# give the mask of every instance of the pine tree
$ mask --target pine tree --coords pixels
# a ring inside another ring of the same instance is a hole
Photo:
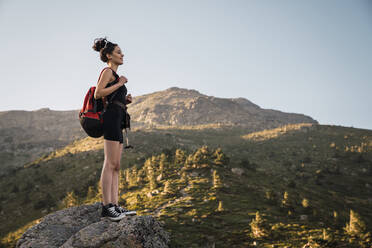
[[[222,181],[217,171],[218,170],[212,169],[213,181],[213,188],[216,189],[221,188],[222,186]]]
[[[364,245],[370,244],[371,240],[371,236],[370,232],[366,232],[367,230],[366,226],[364,222],[361,218],[359,214],[351,209],[350,210],[350,219],[349,221],[344,228],[345,232],[350,236],[350,241],[352,242],[358,240],[360,244],[364,247],[367,247]]]
[[[124,191],[128,189],[128,183],[125,178],[126,178],[125,173],[125,171],[124,170],[120,170],[119,173],[119,195],[120,195],[125,192]]]
[[[153,190],[157,188],[158,186],[158,185],[156,181],[155,174],[154,176],[153,174],[149,176],[149,180],[150,190]]]
[[[141,205],[143,199],[142,198],[140,194],[136,194],[136,203],[137,205]]]
[[[164,193],[170,195],[174,194],[175,192],[175,188],[173,182],[173,181],[168,180],[165,182],[164,189]]]
[[[209,152],[208,146],[204,145],[196,151],[193,156],[193,162],[198,165],[208,165],[210,157],[211,156],[210,151]]]
[[[168,169],[169,169],[168,167],[167,158],[165,154],[163,152],[160,156],[159,167],[159,171],[161,175],[162,173],[162,178],[163,178],[168,175]]]
[[[130,168],[127,168],[123,171],[125,171],[125,179],[128,184],[128,188],[131,184],[131,177]]]
[[[359,236],[357,235],[364,232],[366,228],[365,224],[361,219],[359,214],[350,209],[350,218],[349,223],[346,223],[346,225],[344,229],[349,235],[352,235]]]
[[[333,241],[334,237],[332,233],[330,232],[325,228],[323,228],[322,233],[322,239],[326,241]]]
[[[333,211],[333,216],[335,220],[338,218],[338,214],[336,210]]]
[[[225,210],[223,207],[223,202],[221,201],[219,201],[219,203],[218,207],[216,211],[221,212]]]
[[[270,189],[265,192],[265,197],[267,200],[268,201],[272,203],[275,202],[275,195],[273,190]]]
[[[153,154],[150,160],[150,161],[154,168],[158,167],[159,161],[159,157],[154,155]]]
[[[186,160],[186,156],[184,151],[180,149],[177,149],[175,153],[175,159],[174,163],[177,167],[182,165],[185,161]]]
[[[186,159],[184,164],[184,168],[187,169],[188,169],[192,168],[194,163],[193,162],[193,156],[190,154],[189,154]]]
[[[185,171],[182,171],[181,174],[181,181],[186,184],[188,183],[188,179],[187,174]]]
[[[257,210],[255,217],[256,218],[252,220],[250,224],[251,229],[251,233],[254,238],[260,238],[267,237],[269,234],[269,226],[266,221],[262,218],[261,214]]]
[[[149,160],[147,160],[145,165],[146,167],[147,173],[147,177],[149,181],[150,188],[151,190],[156,189],[158,185],[157,184],[155,175],[155,171],[152,162]]]
[[[88,189],[86,199],[88,200],[93,199],[95,198],[97,193],[94,187],[95,186],[89,186]]]
[[[304,198],[302,201],[302,205],[304,208],[308,208],[309,206],[309,202],[307,198]]]
[[[68,192],[62,201],[62,206],[65,208],[67,208],[78,205],[78,200],[74,192],[75,191],[70,191],[72,192]]]
[[[130,184],[134,186],[137,186],[137,177],[138,171],[136,166],[133,166],[130,171],[131,171],[130,176]]]
[[[207,145],[203,145],[199,150],[201,151],[201,153],[208,157],[209,155],[210,157],[210,153],[211,153]]]
[[[293,214],[295,210],[294,207],[294,202],[291,195],[286,191],[285,191],[283,195],[282,204],[282,206],[281,207],[285,209],[287,212],[288,216],[294,215]]]
[[[214,153],[213,155],[214,161],[214,162],[216,165],[220,165],[224,166],[228,165],[230,160],[229,157],[228,157],[223,153],[221,148],[217,148]]]
[[[140,168],[142,169],[138,170],[137,177],[137,185],[142,185],[145,179],[146,175],[145,169],[144,168]]]
[[[103,199],[102,190],[102,181],[100,181],[102,180],[98,181],[96,186],[97,192],[96,198],[97,196],[97,198],[102,200]]]
[[[200,150],[198,149],[193,155],[193,163],[198,165],[203,163],[204,161],[204,156]]]
[[[289,194],[286,190],[283,195],[282,204],[282,206],[287,207],[289,207],[291,205],[290,196],[289,198]]]

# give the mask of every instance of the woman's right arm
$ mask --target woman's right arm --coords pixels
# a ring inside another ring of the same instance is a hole
[[[99,99],[106,96],[110,94],[122,86],[118,83],[113,85],[107,88],[105,88],[109,81],[112,75],[112,71],[110,70],[104,70],[97,84],[96,91],[95,89],[94,97],[95,99]]]

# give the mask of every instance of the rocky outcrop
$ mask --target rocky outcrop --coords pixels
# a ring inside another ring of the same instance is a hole
[[[172,87],[165,90],[139,96],[135,97],[130,105],[128,105],[128,111],[131,115],[131,120],[135,121],[137,125],[167,125],[171,126],[194,125],[214,124],[246,126],[253,129],[272,128],[285,124],[302,123],[318,123],[317,121],[306,115],[295,113],[288,113],[277,110],[260,108],[259,106],[244,98],[220,98],[203,94],[195,90],[176,87]]]
[[[128,216],[117,222],[114,222],[106,218],[101,218],[101,203],[97,202],[95,204],[72,207],[52,213],[42,218],[40,223],[28,229],[17,242],[16,247],[21,248],[31,247],[35,248],[42,247],[80,248],[87,247],[92,248],[97,247],[133,247],[137,248],[158,247],[167,247],[170,240],[170,235],[162,227],[162,223],[158,221],[151,215],[145,216]]]

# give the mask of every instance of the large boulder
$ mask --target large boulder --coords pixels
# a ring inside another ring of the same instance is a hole
[[[90,205],[84,205],[72,207],[51,213],[43,217],[40,222],[27,230],[20,238],[17,242],[16,247],[19,248],[34,247],[32,248],[45,247],[51,248],[54,247],[71,248],[88,247],[90,248],[97,247],[156,247],[167,247],[170,240],[170,234],[162,229],[163,224],[150,215],[146,216],[128,216],[116,222],[100,216],[102,207],[101,203],[97,202]]]

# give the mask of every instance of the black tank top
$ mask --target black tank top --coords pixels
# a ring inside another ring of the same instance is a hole
[[[124,85],[120,87],[116,90],[114,91],[110,94],[106,96],[107,101],[111,102],[111,97],[113,102],[114,101],[116,100],[123,103],[123,104],[127,104],[124,102],[126,102],[125,98],[127,94],[127,89],[125,85],[124,83]],[[112,70],[115,77],[115,80],[113,81],[108,83],[105,88],[109,87],[119,82],[119,77],[117,73],[109,67]],[[115,93],[116,92],[118,93]]]

